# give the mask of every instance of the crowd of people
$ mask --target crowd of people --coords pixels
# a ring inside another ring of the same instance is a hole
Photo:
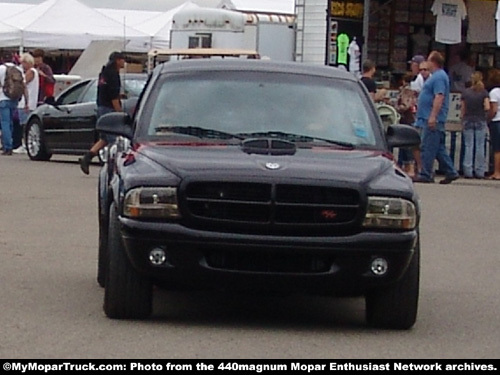
[[[0,119],[2,147],[2,155],[9,156],[15,153],[26,153],[23,137],[24,131],[29,114],[39,105],[54,95],[55,80],[51,67],[44,62],[44,51],[36,48],[32,53],[14,54],[7,52],[2,56],[0,67],[0,101]]]
[[[469,65],[465,54],[460,55],[460,62],[450,68],[449,75],[444,68],[445,58],[439,51],[432,51],[427,58],[421,55],[416,55],[409,62],[411,71],[404,76],[396,107],[401,116],[400,123],[415,126],[421,135],[421,143],[419,147],[399,150],[398,163],[416,183],[434,183],[434,164],[436,159],[439,163],[439,169],[445,176],[439,183],[448,184],[459,178],[459,174],[445,146],[445,125],[448,117],[450,92],[461,92],[461,110],[463,154],[460,171],[466,179],[487,179],[500,180],[500,85],[500,70],[496,69],[489,70],[487,77],[483,77],[483,73],[475,70]],[[364,74],[362,80],[374,101],[381,100],[372,77],[375,73],[374,64],[368,60],[363,65]],[[486,155],[487,146],[486,142],[488,130],[491,148],[493,155],[493,169],[489,170]]]
[[[439,182],[446,185],[457,179],[459,175],[445,147],[445,124],[448,116],[450,92],[458,90],[462,95],[461,115],[463,127],[462,137],[464,152],[461,172],[467,178],[500,180],[500,70],[492,68],[487,77],[470,67],[463,55],[460,62],[450,69],[449,75],[444,69],[445,59],[439,51],[432,51],[427,58],[418,54],[409,61],[410,71],[403,79],[396,108],[401,116],[400,123],[416,126],[421,135],[421,145],[412,149],[400,149],[398,162],[415,182],[434,183],[434,161],[438,160],[440,169],[446,176]],[[36,49],[32,52],[19,55],[7,53],[2,57],[0,68],[0,115],[2,155],[27,152],[22,137],[29,114],[39,105],[54,97],[55,80],[51,67],[44,62],[44,50]],[[107,111],[121,111],[119,98],[120,84],[118,73],[125,60],[121,53],[113,52],[99,77],[106,85],[99,85],[98,108]],[[362,81],[375,102],[382,100],[386,92],[377,88],[374,78],[376,67],[374,63],[368,60],[363,63]],[[80,160],[81,170],[87,174],[90,161],[109,140],[101,139]],[[493,159],[493,169],[489,171],[486,156],[486,142],[488,130]],[[22,79],[15,80],[16,72]],[[15,85],[21,85],[18,90]]]

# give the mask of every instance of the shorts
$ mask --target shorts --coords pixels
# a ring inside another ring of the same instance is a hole
[[[100,139],[104,140],[107,144],[112,144],[116,141],[117,137],[116,135],[107,134],[105,133],[100,133]],[[103,106],[99,106],[97,112],[97,119],[106,114],[114,112],[115,111],[111,108]]]
[[[500,121],[494,121],[490,123],[490,132],[491,144],[493,152],[500,152]]]

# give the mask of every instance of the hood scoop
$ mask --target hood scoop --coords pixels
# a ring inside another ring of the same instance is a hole
[[[285,140],[270,138],[256,138],[244,140],[241,144],[242,151],[248,154],[271,155],[294,155],[296,152],[296,145],[293,143]]]

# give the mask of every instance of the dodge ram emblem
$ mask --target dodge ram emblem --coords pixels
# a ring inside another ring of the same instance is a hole
[[[265,165],[267,169],[272,170],[276,170],[280,168],[281,167],[280,164],[276,163],[266,163]]]
[[[332,220],[336,218],[337,217],[337,213],[335,211],[331,210],[328,210],[326,209],[321,211],[321,216],[326,220]]]

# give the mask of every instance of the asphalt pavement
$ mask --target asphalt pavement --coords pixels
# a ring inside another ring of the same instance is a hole
[[[106,318],[102,310],[103,290],[96,282],[97,254],[97,165],[92,165],[90,176],[82,175],[75,157],[56,157],[50,162],[32,162],[24,155],[0,156],[0,289],[2,337],[0,341],[0,358],[186,358],[377,358],[498,358],[500,351],[500,291],[500,249],[499,242],[500,182],[461,179],[449,185],[417,185],[423,208],[421,231],[422,260],[420,309],[416,326],[407,332],[369,329],[364,322],[364,303],[362,299],[343,299],[315,296],[230,294],[221,292],[183,292],[155,291],[154,317],[146,321],[117,321]]]

